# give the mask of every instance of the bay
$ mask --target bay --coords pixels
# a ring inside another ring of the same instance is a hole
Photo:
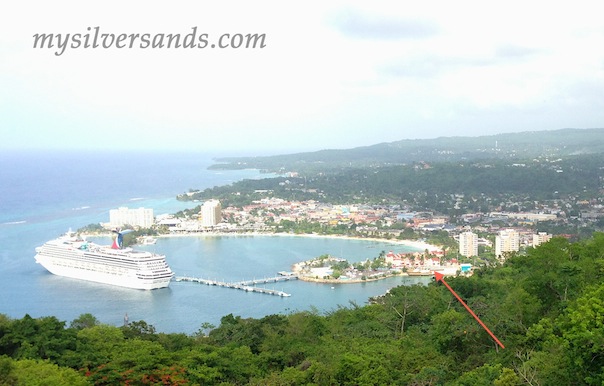
[[[313,310],[322,313],[353,304],[365,304],[370,297],[382,294],[394,286],[426,282],[425,278],[396,277],[374,282],[334,285],[293,281],[261,285],[290,293],[291,297],[279,297],[187,282],[172,282],[169,288],[152,291],[138,291],[54,276],[35,263],[34,248],[71,228],[75,229],[91,223],[108,221],[109,210],[121,206],[154,208],[155,214],[172,213],[198,204],[178,202],[174,196],[191,188],[204,188],[227,184],[246,178],[264,178],[257,170],[219,172],[206,169],[213,161],[206,154],[186,154],[54,152],[0,154],[0,279],[3,284],[0,294],[0,313],[19,319],[26,314],[36,317],[52,315],[69,322],[83,313],[92,313],[103,323],[121,325],[127,313],[130,321],[143,320],[163,332],[195,333],[205,321],[218,326],[221,317],[231,313],[238,316],[259,318],[269,314]],[[225,281],[237,281],[276,276],[278,271],[288,271],[294,263],[328,253],[354,262],[376,257],[382,251],[410,251],[409,247],[383,242],[334,238],[315,238],[291,236],[193,236],[160,238],[157,243],[142,248],[165,254],[170,265],[177,275],[200,277]]]

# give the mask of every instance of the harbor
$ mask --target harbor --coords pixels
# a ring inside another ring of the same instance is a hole
[[[252,292],[277,296],[284,297],[290,297],[291,294],[282,291],[260,287],[256,287],[257,284],[272,283],[283,281],[297,280],[299,276],[292,274],[286,274],[280,273],[280,276],[260,279],[255,279],[231,283],[227,282],[186,276],[178,276],[174,278],[175,281],[180,282],[191,282],[213,286],[215,286],[240,290],[247,292]]]

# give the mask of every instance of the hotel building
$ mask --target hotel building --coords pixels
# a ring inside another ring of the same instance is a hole
[[[495,253],[497,257],[502,257],[504,252],[515,252],[519,251],[520,240],[518,232],[512,229],[507,229],[499,232],[500,233],[496,236],[495,245]]]
[[[533,239],[532,246],[535,247],[541,244],[549,241],[552,237],[552,235],[545,232],[540,232],[536,234],[533,234]]]
[[[461,256],[469,257],[478,255],[478,236],[474,233],[470,231],[466,231],[459,235],[459,252]]]
[[[150,228],[154,223],[153,209],[143,208],[143,207],[136,209],[130,209],[126,207],[121,207],[117,209],[111,209],[109,215],[109,226],[114,228],[117,227],[122,227],[127,225],[145,228]]]
[[[202,225],[206,227],[210,227],[219,224],[222,220],[222,214],[221,205],[219,201],[214,199],[212,200],[205,201],[201,209],[201,217]]]

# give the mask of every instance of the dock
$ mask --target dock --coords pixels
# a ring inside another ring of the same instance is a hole
[[[297,280],[299,276],[295,275],[282,275],[282,276],[260,279],[256,279],[245,281],[238,282],[238,284],[246,286],[266,283],[270,283],[284,281]]]
[[[284,297],[289,297],[292,295],[281,291],[254,286],[257,284],[293,280],[298,279],[298,277],[294,275],[289,276],[282,276],[260,279],[256,279],[231,283],[207,279],[184,276],[178,276],[173,279],[177,281],[193,282],[206,285],[215,286],[240,290],[247,292],[252,292]]]

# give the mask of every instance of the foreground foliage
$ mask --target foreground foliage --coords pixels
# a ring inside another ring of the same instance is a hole
[[[602,385],[604,377],[604,234],[595,234],[591,239],[575,244],[560,237],[527,252],[526,256],[513,256],[502,266],[478,271],[471,278],[446,278],[448,282],[507,347],[500,350],[496,344],[442,285],[398,287],[366,306],[350,305],[323,315],[310,311],[252,319],[229,315],[223,317],[220,326],[205,334],[207,325],[194,335],[157,333],[151,325],[140,320],[122,328],[100,324],[91,314],[82,315],[68,326],[54,317],[11,319],[0,314],[0,384],[182,385],[187,384],[260,385],[373,385],[396,384],[423,385],[546,385],[551,384]]]

